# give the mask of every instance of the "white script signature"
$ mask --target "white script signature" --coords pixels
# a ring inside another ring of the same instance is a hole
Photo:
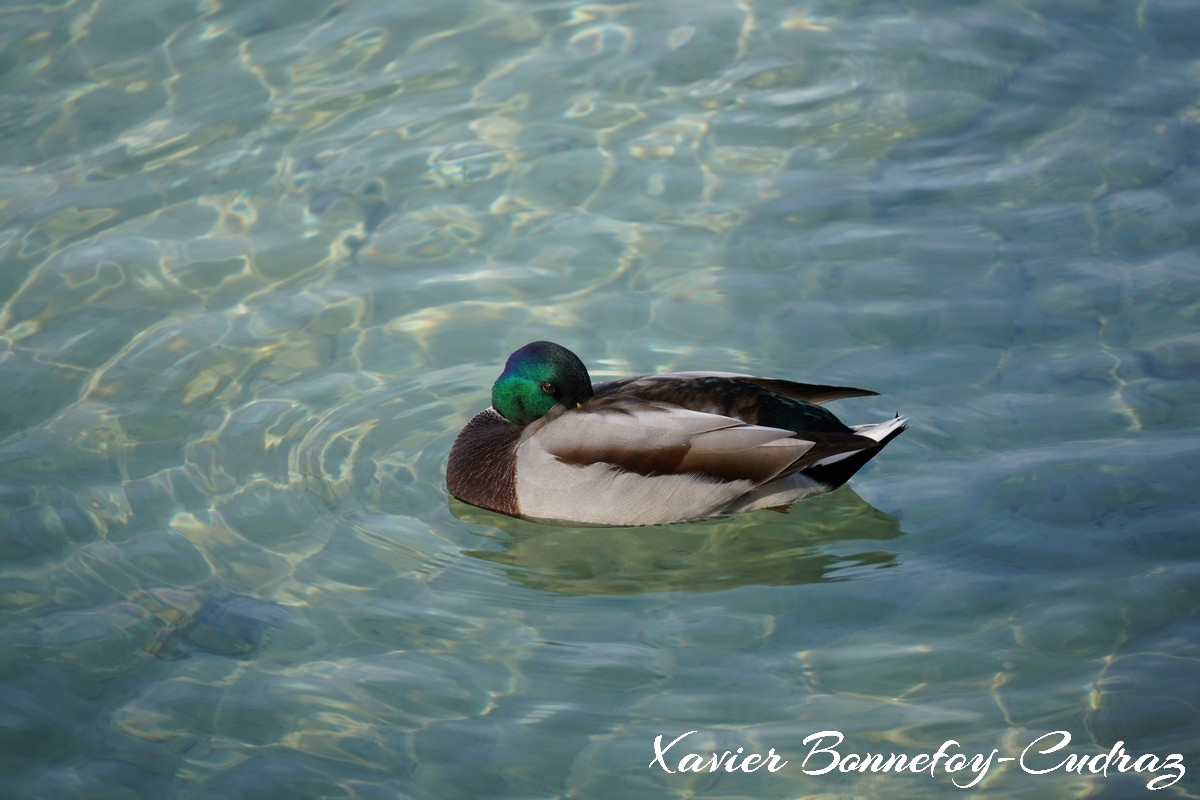
[[[839,749],[846,739],[840,731],[825,730],[808,735],[802,742],[808,749],[798,767],[804,774],[816,776],[831,773],[927,773],[932,777],[941,772],[951,776],[951,782],[958,788],[972,788],[984,779],[993,765],[1015,762],[1024,773],[1035,775],[1063,772],[1108,776],[1110,772],[1154,775],[1145,785],[1152,791],[1172,786],[1184,776],[1186,770],[1180,754],[1173,753],[1163,757],[1152,754],[1135,755],[1127,752],[1123,741],[1118,741],[1107,753],[1065,754],[1060,752],[1072,742],[1069,731],[1053,731],[1037,737],[1016,756],[999,756],[999,750],[970,754],[963,751],[957,740],[947,740],[934,752],[913,754],[844,752]],[[719,752],[670,754],[674,748],[697,731],[693,730],[680,735],[664,745],[661,733],[654,739],[654,757],[648,767],[657,766],[668,773],[689,772],[755,772],[764,768],[769,772],[778,772],[790,762],[770,747],[767,753],[746,752],[744,747]]]

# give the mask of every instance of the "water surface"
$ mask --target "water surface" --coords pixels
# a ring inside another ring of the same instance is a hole
[[[847,753],[930,753],[952,738],[964,753],[1014,756],[1043,733],[1068,731],[1071,753],[1181,754],[1189,772],[1162,795],[1195,796],[1200,765],[1200,543],[1196,537],[1199,385],[1200,5],[1185,0],[1010,2],[486,2],[73,2],[0,6],[0,788],[3,797],[720,798],[961,796],[948,773],[805,773],[806,736],[836,729]],[[835,405],[849,423],[909,415],[913,426],[847,487],[792,509],[654,529],[578,529],[514,521],[448,500],[442,480],[453,435],[482,406],[508,352],[533,339],[555,339],[579,353],[597,379],[680,369],[734,370],[880,391]],[[1030,773],[998,762],[975,789],[1004,798],[1141,796],[1153,774]],[[790,761],[779,772],[671,774],[651,765],[654,739],[695,732],[674,750],[777,752]]]

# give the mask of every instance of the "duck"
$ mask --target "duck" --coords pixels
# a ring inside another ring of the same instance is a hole
[[[877,395],[873,391],[722,372],[678,372],[640,376],[593,384],[586,366],[574,352],[554,342],[535,340],[512,353],[492,388],[491,406],[477,413],[458,434],[447,457],[446,484],[450,495],[470,505],[533,522],[599,526],[633,526],[677,523],[764,509],[787,510],[792,504],[839,488],[908,426],[901,415],[880,423],[847,426],[821,404],[834,400]]]

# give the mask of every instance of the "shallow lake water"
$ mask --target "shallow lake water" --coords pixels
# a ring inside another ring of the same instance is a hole
[[[0,4],[0,798],[890,798],[962,796],[957,783],[994,798],[1126,797],[1200,795],[1200,431],[1200,4],[1186,0],[783,3],[779,0],[628,2],[265,0],[68,1]],[[879,391],[830,406],[850,424],[907,414],[912,426],[846,487],[790,509],[673,526],[610,529],[528,524],[448,499],[444,467],[453,436],[482,407],[510,350],[542,338],[577,351],[598,380],[677,369],[736,371]],[[869,754],[928,754],[964,754],[920,771],[856,768]],[[679,770],[686,754],[765,757],[754,771]],[[1098,768],[1118,744],[1137,769]]]

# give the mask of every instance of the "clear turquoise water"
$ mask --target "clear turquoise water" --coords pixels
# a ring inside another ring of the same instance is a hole
[[[1070,753],[1181,753],[1189,772],[1157,797],[1200,794],[1200,548],[1195,480],[1200,461],[1200,4],[1183,0],[1010,2],[508,2],[77,2],[0,5],[0,793],[3,797],[724,798],[962,796],[946,774],[806,774],[804,737],[838,729],[851,752],[931,752],[951,738],[966,752],[1014,756],[1044,732],[1070,731]],[[449,502],[442,484],[447,450],[513,348],[541,337],[571,346],[600,378],[676,369],[733,370],[876,389],[882,396],[836,404],[850,423],[907,413],[914,425],[846,488],[791,510],[658,529],[571,529],[518,522]],[[1030,774],[1008,762],[976,787],[992,797],[1142,797],[1149,775]],[[698,731],[675,750],[774,749],[790,761],[779,772],[670,774],[650,765],[654,738]]]

